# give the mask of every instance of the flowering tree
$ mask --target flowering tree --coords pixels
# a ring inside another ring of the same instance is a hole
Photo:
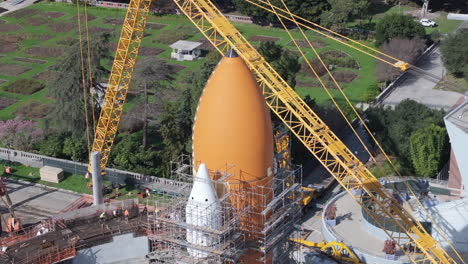
[[[23,120],[18,117],[12,120],[0,121],[0,143],[5,146],[10,146],[15,149],[27,151],[32,149],[33,144],[40,142],[43,138],[43,133],[41,129],[37,126],[37,123],[30,120]]]

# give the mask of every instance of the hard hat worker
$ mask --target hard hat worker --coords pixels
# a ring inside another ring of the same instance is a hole
[[[125,219],[128,223],[129,217],[129,212],[127,208],[124,212]]]
[[[99,216],[99,220],[101,225],[101,229],[103,229],[106,216],[105,211],[103,211]]]

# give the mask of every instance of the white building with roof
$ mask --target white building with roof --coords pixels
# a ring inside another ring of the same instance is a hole
[[[201,51],[200,46],[204,43],[183,40],[179,40],[169,46],[172,48],[171,57],[173,59],[175,59],[181,61],[191,61],[195,60],[201,56]]]

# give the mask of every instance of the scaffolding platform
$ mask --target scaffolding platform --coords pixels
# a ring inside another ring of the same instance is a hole
[[[172,178],[179,182],[178,186],[188,186],[188,191],[180,196],[165,192],[160,199],[154,201],[154,207],[158,208],[157,212],[148,212],[148,236],[150,244],[150,252],[146,257],[156,263],[164,263],[177,261],[177,263],[238,263],[246,251],[251,250],[261,253],[254,263],[266,263],[272,256],[274,263],[286,263],[285,259],[289,258],[291,253],[297,245],[289,242],[294,229],[301,217],[301,185],[302,173],[301,169],[293,170],[279,169],[270,183],[265,183],[265,186],[255,186],[241,190],[232,190],[225,179],[232,177],[234,165],[228,164],[223,168],[219,168],[210,172],[218,180],[211,180],[214,187],[223,189],[222,197],[217,197],[221,205],[215,214],[221,216],[222,222],[219,228],[215,228],[190,224],[186,223],[186,209],[190,191],[194,182],[203,180],[193,176],[193,167],[190,156],[183,156],[176,162],[172,163]],[[188,232],[192,235],[200,236],[213,242],[208,245],[194,244],[187,241]],[[233,201],[244,201],[251,198],[257,202],[257,209],[246,205],[240,206]],[[203,252],[202,256],[193,254],[194,251]]]

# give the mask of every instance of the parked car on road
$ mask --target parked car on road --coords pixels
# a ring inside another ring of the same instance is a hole
[[[436,26],[436,23],[433,21],[429,19],[422,19],[418,22],[421,22],[419,23],[425,27],[432,27]]]

